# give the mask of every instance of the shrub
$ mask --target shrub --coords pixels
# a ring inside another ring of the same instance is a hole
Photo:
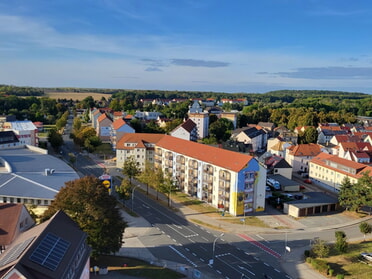
[[[305,257],[309,257],[310,255],[310,251],[309,250],[305,250],[304,253]]]
[[[342,274],[337,274],[336,279],[344,279],[344,275]]]
[[[336,231],[335,234],[336,240],[335,247],[338,252],[341,253],[341,254],[346,252],[348,247],[348,244],[346,240],[346,234],[342,231]]]
[[[312,258],[311,257],[307,257],[306,260],[307,263],[311,264],[312,260]]]
[[[327,273],[327,272],[329,268],[329,267],[326,261],[319,259],[312,259],[311,264],[312,265],[314,269],[318,270],[318,271],[323,273]]]
[[[328,275],[333,276],[334,272],[334,269],[329,269],[328,271]]]

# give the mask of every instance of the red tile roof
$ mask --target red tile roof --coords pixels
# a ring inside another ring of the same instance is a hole
[[[341,142],[340,145],[343,149],[343,150],[360,151],[364,150],[365,151],[372,150],[372,146],[371,145],[369,142]]]
[[[318,155],[321,151],[320,146],[316,144],[311,143],[309,144],[300,144],[296,146],[293,146],[289,148],[290,152],[288,153],[294,156],[314,156]]]
[[[210,146],[190,141],[185,140],[170,136],[166,135],[157,143],[157,146],[191,157],[204,162],[237,172],[244,168],[253,158],[252,156]]]
[[[159,140],[165,136],[164,134],[160,134],[142,133],[128,133],[121,137],[120,139],[117,143],[117,144],[116,148],[120,150],[128,149],[132,149],[141,147],[145,147],[144,143],[151,143],[156,144]],[[126,143],[135,143],[138,145],[134,147],[128,147],[124,146],[125,144]]]
[[[127,123],[121,118],[120,118],[116,120],[112,123],[112,125],[114,129],[115,130],[116,130],[125,125],[127,125]]]
[[[337,172],[342,173],[355,178],[360,178],[362,174],[365,170],[367,166],[363,164],[359,163],[349,160],[341,158],[337,156],[322,152],[311,160],[310,162],[324,167],[325,168],[331,169]],[[346,172],[338,168],[332,167],[328,164],[328,162],[332,162],[355,170],[356,174],[355,175],[348,172]],[[368,175],[372,176],[372,172]]]

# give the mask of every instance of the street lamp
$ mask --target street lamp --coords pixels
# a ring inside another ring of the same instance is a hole
[[[213,251],[212,255],[212,259],[210,261],[210,265],[213,265],[214,264],[215,250],[215,246],[217,239],[222,238],[220,237],[224,236],[224,233],[221,233],[220,235],[216,237],[213,243],[213,246],[212,253]]]
[[[134,190],[138,187],[140,186],[138,185],[136,185],[132,190],[132,197],[131,210],[133,213],[133,209],[134,197]]]

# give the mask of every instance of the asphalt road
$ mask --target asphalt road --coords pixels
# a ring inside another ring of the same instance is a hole
[[[135,212],[145,218],[154,228],[153,238],[140,239],[144,244],[156,258],[182,263],[198,270],[202,276],[206,276],[209,278],[265,278],[264,275],[268,278],[279,279],[289,277],[278,267],[274,267],[251,254],[247,251],[237,247],[247,247],[245,237],[250,238],[244,235],[239,237],[233,234],[222,234],[218,232],[206,229],[189,222],[184,218],[160,205],[155,201],[148,198],[140,192],[136,192],[133,201],[133,208]],[[279,257],[275,251],[271,251],[271,257]]]

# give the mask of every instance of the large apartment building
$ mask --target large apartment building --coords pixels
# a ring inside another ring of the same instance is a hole
[[[163,171],[171,173],[180,190],[194,197],[204,201],[221,210],[229,213],[235,216],[242,215],[252,212],[264,210],[265,200],[266,170],[258,162],[254,157],[248,155],[230,151],[173,137],[166,135],[156,143],[155,150],[155,167],[161,167]]]
[[[116,166],[121,169],[124,165],[125,161],[132,157],[135,159],[139,167],[143,169],[145,166],[146,161],[153,163],[154,161],[154,151],[156,143],[164,136],[163,134],[139,133],[127,133],[118,140],[116,147]]]

